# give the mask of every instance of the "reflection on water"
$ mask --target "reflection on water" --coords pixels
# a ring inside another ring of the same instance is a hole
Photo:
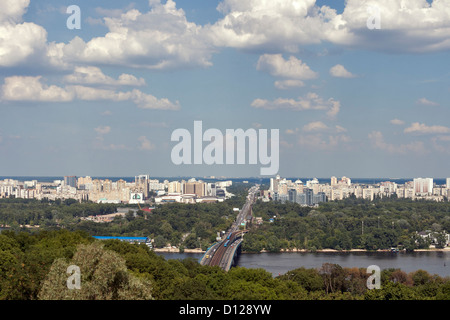
[[[362,252],[342,253],[328,252],[306,253],[270,253],[248,254],[241,254],[237,261],[237,266],[249,268],[262,268],[270,272],[275,276],[300,267],[311,268],[320,268],[323,263],[331,263],[350,268],[354,267],[361,268],[366,268],[371,265],[378,265],[382,270],[392,268],[400,269],[406,272],[411,272],[421,269],[433,274],[437,274],[441,276],[450,276],[450,252],[437,252],[389,253],[391,252]],[[160,253],[168,259],[182,259],[190,257],[199,260],[203,254],[182,253]]]

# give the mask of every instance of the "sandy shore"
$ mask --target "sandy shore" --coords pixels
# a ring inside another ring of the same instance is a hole
[[[372,251],[361,249],[342,250],[328,249],[322,249],[320,250],[315,250],[314,252],[351,253],[354,252],[389,252],[392,251],[387,249],[381,250]],[[450,252],[450,246],[442,249],[431,248],[427,249],[415,249],[414,252],[437,252],[435,251],[444,252]],[[152,249],[156,252],[169,253],[180,253],[180,250],[178,248],[174,248],[156,248]],[[312,252],[312,251],[305,249],[283,249],[278,252],[283,253],[303,253]],[[184,253],[205,253],[205,251],[199,248],[195,249],[184,249]],[[267,253],[270,251],[263,250],[259,253]],[[247,253],[246,251],[241,253]]]
[[[387,249],[381,249],[374,251],[362,249],[341,250],[329,249],[319,249],[321,250],[316,250],[313,252],[330,252],[341,253],[362,252],[391,252],[391,250]],[[424,249],[415,249],[414,252],[437,252],[435,251],[444,252],[450,252],[450,247],[445,247],[447,248],[439,249],[434,248]],[[282,253],[297,252],[304,253],[308,252],[312,252],[311,250],[303,249],[283,249],[279,251]],[[264,250],[260,251],[263,252],[268,252],[270,251]]]
[[[180,253],[180,252],[179,248],[155,248],[152,250],[156,252],[169,253]],[[199,248],[195,249],[184,249],[184,253],[204,253],[205,251]]]

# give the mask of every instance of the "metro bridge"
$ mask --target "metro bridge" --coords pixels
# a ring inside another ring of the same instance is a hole
[[[228,233],[227,237],[220,241],[212,245],[206,252],[199,263],[203,265],[216,266],[220,266],[223,270],[228,271],[234,263],[235,259],[241,251],[241,244],[243,240],[243,236],[248,230],[241,230]]]
[[[249,230],[240,230],[239,228],[242,223],[251,220],[252,214],[252,206],[256,198],[256,192],[259,186],[250,188],[247,200],[237,217],[235,222],[220,241],[217,242],[207,249],[200,262],[201,265],[218,266],[227,272],[234,263],[236,258],[241,251],[241,245],[244,234]]]

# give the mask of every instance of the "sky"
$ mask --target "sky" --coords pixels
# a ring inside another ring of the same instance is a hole
[[[145,174],[156,177],[199,176],[260,177],[262,164],[175,164],[170,155],[178,142],[171,140],[172,132],[181,128],[194,133],[194,121],[202,121],[203,130],[217,129],[225,135],[227,129],[279,130],[279,140],[269,140],[279,145],[279,175],[287,177],[354,177],[364,178],[449,177],[450,135],[450,0],[349,0],[345,1],[309,0],[164,0],[128,1],[4,0],[0,2],[0,176],[130,176]],[[79,12],[67,9],[73,5],[78,6]]]

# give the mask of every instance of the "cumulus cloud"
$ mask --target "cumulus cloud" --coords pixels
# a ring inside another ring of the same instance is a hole
[[[218,5],[218,10],[224,14],[224,18],[216,22],[210,29],[214,43],[218,46],[226,46],[245,49],[272,52],[276,50],[280,52],[297,52],[300,45],[320,43],[325,38],[342,37],[339,25],[343,24],[335,11],[326,6],[320,7],[315,6],[315,0],[250,0],[246,1],[232,0],[224,0]]]
[[[74,92],[69,91],[63,88],[53,85],[48,86],[41,83],[40,76],[35,77],[27,76],[14,76],[5,78],[4,83],[1,89],[1,96],[3,100],[14,101],[32,101],[55,102],[61,102],[72,101],[75,96]]]
[[[421,141],[416,141],[406,144],[396,145],[389,143],[385,142],[383,134],[379,131],[373,131],[368,135],[369,139],[374,147],[378,149],[386,151],[393,154],[404,154],[409,152],[418,153],[426,153],[427,151],[423,142]]]
[[[314,131],[321,131],[329,129],[327,128],[329,127],[322,122],[320,121],[314,121],[316,122],[311,122],[306,125],[303,127],[303,131],[309,132]]]
[[[44,28],[34,23],[26,22],[22,22],[25,13],[29,5],[30,0],[1,0],[0,5],[0,67],[9,67],[31,65],[36,61],[41,61],[46,54],[47,46],[47,33]]]
[[[444,153],[450,154],[450,136],[446,135],[439,135],[431,138],[431,143],[434,149],[439,152]]]
[[[300,97],[296,100],[297,99],[282,98],[278,98],[272,101],[267,100],[263,99],[255,99],[251,104],[252,107],[257,108],[270,110],[274,110],[283,109],[295,111],[316,110],[326,110],[326,114],[331,117],[335,117],[338,113],[340,109],[340,102],[335,100],[331,98],[327,100],[325,100],[317,95],[316,93],[309,93],[304,97]]]
[[[109,126],[100,126],[94,129],[98,134],[103,135],[107,134],[111,131],[111,127]]]
[[[330,68],[329,72],[333,77],[346,78],[353,78],[357,76],[353,74],[347,70],[346,70],[344,66],[340,64],[338,64]]]
[[[145,85],[145,81],[143,78],[139,78],[139,79],[132,75],[128,74],[122,74],[116,79],[108,76],[103,73],[100,68],[93,66],[88,66],[84,67],[75,67],[74,72],[71,74],[64,77],[64,79],[66,82],[78,84],[97,85],[122,86],[120,85],[129,86],[141,86]]]
[[[351,45],[382,51],[393,52],[413,52],[418,53],[439,51],[450,49],[450,0],[435,0],[430,3],[425,0],[412,0],[408,1],[396,0],[348,0],[341,18],[345,23],[345,28],[351,36]],[[373,30],[368,30],[366,23],[371,14],[368,8],[375,8],[379,13],[379,18],[381,22],[381,29],[374,38]]]
[[[406,123],[402,120],[396,119],[392,119],[390,122],[391,124],[396,125],[403,125]]]
[[[66,44],[53,45],[52,50],[52,59],[56,64],[75,63],[93,64],[97,63],[128,66],[152,69],[164,69],[182,66],[207,67],[211,65],[210,58],[215,49],[211,46],[204,35],[203,27],[188,21],[182,9],[177,9],[174,1],[169,0],[164,4],[157,0],[150,2],[151,10],[143,13],[135,9],[131,9],[117,17],[104,17],[105,24],[109,31],[105,36],[96,37],[86,42],[80,37],[76,37]]]
[[[30,64],[31,60],[38,60],[45,56],[46,49],[47,33],[44,28],[33,23],[23,23],[19,24],[0,22],[0,67],[12,67],[26,64]]]
[[[328,151],[334,149],[339,146],[343,145],[347,145],[352,139],[348,136],[343,134],[335,135],[325,135],[321,133],[301,135],[298,138],[298,144],[303,147],[306,147],[313,150],[319,150]]]
[[[61,87],[54,85],[49,86],[42,84],[40,76],[34,77],[13,76],[5,78],[5,82],[1,89],[1,99],[9,101],[26,101],[61,102],[67,102],[76,100],[89,101],[131,101],[136,104],[139,108],[148,109],[175,110],[180,110],[180,105],[178,101],[174,103],[166,98],[159,99],[151,95],[136,89],[124,92],[78,85],[72,85]]]
[[[443,134],[450,133],[450,128],[448,127],[437,125],[428,126],[422,123],[414,122],[416,123],[412,123],[410,127],[404,129],[405,134],[406,133],[425,134]]]
[[[19,23],[22,19],[22,17],[30,3],[30,0],[3,0],[0,4],[0,22]]]
[[[297,52],[301,46],[326,42],[353,48],[360,48],[388,52],[430,52],[446,50],[450,49],[450,0],[435,0],[430,3],[425,0],[346,0],[344,11],[340,13],[326,5],[318,6],[315,0],[249,0],[244,2],[237,0],[222,0],[217,9],[224,14],[223,18],[215,23],[211,28],[211,32],[216,45],[233,47],[247,50],[273,52]],[[374,7],[379,14],[378,18],[381,22],[381,30],[370,30],[367,26],[368,20],[373,18]]]
[[[289,79],[287,80],[279,80],[274,82],[275,87],[279,89],[284,90],[293,88],[297,88],[302,87],[305,85],[303,81],[299,80],[293,80]]]
[[[68,42],[47,42],[47,31],[36,23],[22,22],[23,16],[29,5],[29,0],[3,0],[0,5],[0,67],[11,67],[39,61],[43,65],[66,69],[80,65],[108,64],[153,69],[161,69],[183,67],[207,67],[212,65],[212,55],[223,47],[232,47],[260,53],[293,53],[308,44],[330,43],[345,47],[388,52],[409,52],[418,53],[450,50],[450,0],[435,0],[431,2],[424,0],[347,0],[342,14],[326,5],[321,6],[314,0],[249,0],[244,2],[237,0],[224,0],[216,7],[224,16],[211,24],[199,25],[188,20],[184,11],[177,8],[173,0],[161,4],[161,0],[149,1],[149,11],[142,12],[130,6],[121,11],[115,10],[114,15],[105,15],[103,21],[108,30],[106,34],[85,41],[77,36]],[[369,30],[366,24],[371,15],[369,8],[378,8],[382,26],[381,30]],[[286,84],[279,83],[280,87],[287,88]]]
[[[417,100],[417,104],[423,105],[426,106],[438,106],[439,104],[435,102],[429,100],[425,98],[421,98]]]
[[[143,151],[147,151],[151,150],[155,148],[154,144],[145,136],[140,136],[138,139],[138,140],[140,143],[139,149]]]
[[[267,72],[273,76],[278,77],[301,80],[314,79],[318,77],[317,72],[312,71],[308,65],[304,63],[300,60],[293,56],[290,56],[288,60],[284,59],[281,54],[263,54],[259,59],[257,65],[257,70],[259,70]]]

